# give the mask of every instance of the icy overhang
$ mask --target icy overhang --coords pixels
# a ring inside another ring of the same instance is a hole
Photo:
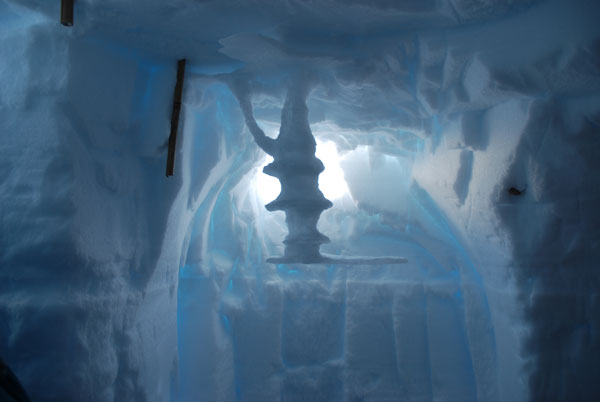
[[[317,70],[321,82],[310,100],[311,123],[332,120],[340,127],[372,132],[410,132],[424,138],[435,134],[445,115],[490,107],[516,96],[539,96],[549,91],[573,91],[573,85],[583,89],[589,88],[589,76],[595,61],[594,44],[588,40],[596,24],[586,2],[482,0],[372,1],[290,1],[266,0],[244,1],[156,1],[78,0],[76,4],[75,26],[68,31],[73,38],[91,38],[110,42],[128,51],[134,50],[153,63],[164,64],[186,57],[192,86],[194,78],[234,72],[250,83],[255,94],[265,93],[283,98],[286,74],[295,69]],[[40,0],[6,0],[14,11],[32,10],[58,22],[60,3]],[[585,73],[584,79],[572,73]]]
[[[262,34],[285,43],[286,46],[311,53],[342,54],[357,40],[380,37],[400,32],[452,28],[466,24],[480,23],[525,9],[538,1],[526,0],[515,1],[417,0],[402,1],[384,0],[375,1],[363,0],[288,1],[268,0],[241,1],[237,0],[180,0],[176,1],[142,0],[123,1],[119,0],[78,0],[75,7],[75,33],[98,32],[124,43],[164,56],[177,57],[184,53],[202,63],[223,61],[218,52],[218,41],[235,34],[246,33]],[[58,18],[60,2],[40,0],[7,0],[18,8],[26,7],[40,12],[51,18]]]

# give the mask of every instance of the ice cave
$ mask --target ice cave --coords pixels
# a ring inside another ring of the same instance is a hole
[[[600,114],[600,2],[587,0],[0,0],[0,401],[119,402],[470,402],[600,401]]]

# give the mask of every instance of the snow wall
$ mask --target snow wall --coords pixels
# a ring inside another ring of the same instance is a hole
[[[588,1],[371,2],[202,2],[78,1],[73,29],[58,25],[58,4],[34,0],[0,1],[0,57],[0,356],[11,366],[34,401],[418,401],[595,400],[600,396],[599,371],[598,231],[600,88],[600,30],[594,20],[599,8]],[[252,93],[256,119],[268,135],[276,135],[286,89],[296,71],[310,71],[317,79],[308,100],[309,116],[327,171],[342,170],[344,182],[321,219],[318,229],[332,239],[321,251],[342,256],[405,256],[409,264],[368,266],[264,264],[266,257],[281,255],[286,231],[283,214],[264,211],[266,183],[260,170],[266,161],[245,126],[231,83],[244,83]],[[176,59],[189,57],[174,178],[164,176]]]

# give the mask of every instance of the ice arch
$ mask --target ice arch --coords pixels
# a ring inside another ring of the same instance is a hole
[[[256,150],[244,127],[245,116],[225,84],[209,83],[203,90],[212,103],[200,106],[201,133],[223,132],[219,146],[223,155],[213,171],[223,164],[214,184],[202,190],[211,196],[203,198],[189,230],[188,256],[180,276],[179,305],[182,393],[191,401],[203,394],[206,400],[276,400],[280,395],[317,400],[350,400],[357,397],[478,400],[499,398],[495,335],[484,286],[464,246],[431,198],[411,179],[421,140],[415,137],[415,147],[401,155],[387,155],[369,144],[347,152],[345,160],[351,193],[324,214],[320,225],[335,236],[325,248],[331,254],[406,255],[411,263],[406,267],[395,265],[357,266],[327,263],[310,266],[286,262],[271,270],[264,263],[266,256],[281,253],[280,240],[287,231],[283,216],[265,211],[256,192],[253,166],[261,155],[256,151],[253,159],[231,159],[242,146]],[[397,187],[390,197],[394,202],[373,203],[367,197],[369,190],[360,189],[366,179],[351,172],[352,168],[375,171],[375,185]],[[335,128],[328,124],[328,131],[315,132],[327,138]],[[205,122],[217,113],[222,119]],[[212,95],[221,97],[216,103]]]

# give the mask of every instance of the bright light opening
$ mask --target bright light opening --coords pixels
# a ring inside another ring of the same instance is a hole
[[[319,175],[319,188],[327,199],[333,200],[340,198],[350,191],[345,180],[344,173],[340,165],[340,157],[334,142],[330,141],[326,142],[317,141],[316,155],[323,163],[326,169]]]
[[[327,199],[332,200],[340,198],[350,191],[344,177],[344,173],[340,165],[340,158],[334,143],[330,141],[326,142],[317,141],[316,156],[322,161],[325,166],[325,170],[319,175],[319,188]],[[263,173],[263,168],[274,160],[272,157],[267,155],[259,168],[258,166],[255,176],[255,183],[257,195],[262,203],[268,203],[274,200],[280,193],[281,187],[278,179]]]
[[[256,191],[261,202],[264,204],[268,203],[274,200],[279,194],[281,190],[280,183],[278,179],[272,176],[263,173],[263,168],[267,165],[274,161],[271,156],[267,155],[264,160],[263,164],[258,168],[255,176],[255,180]]]

